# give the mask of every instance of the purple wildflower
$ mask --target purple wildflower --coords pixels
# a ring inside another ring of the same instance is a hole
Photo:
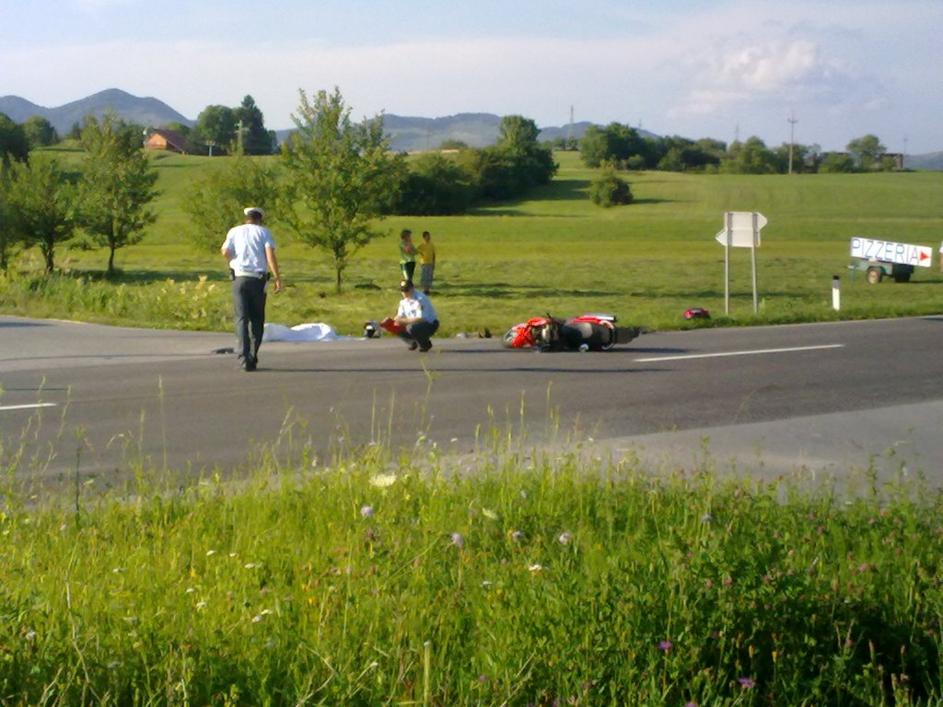
[[[451,544],[460,549],[464,548],[464,539],[462,535],[456,531],[451,534]]]
[[[663,640],[658,643],[658,647],[661,651],[666,653],[670,651],[673,647],[673,643],[669,640]]]
[[[363,519],[369,518],[373,516],[375,511],[373,507],[369,505],[365,505],[360,509],[360,513]]]
[[[572,540],[572,534],[568,532],[562,532],[558,538],[558,542],[563,545],[568,545]]]
[[[748,677],[740,677],[737,681],[744,690],[751,689],[755,686],[755,682],[752,678]]]

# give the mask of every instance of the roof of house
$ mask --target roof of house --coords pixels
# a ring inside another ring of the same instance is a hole
[[[152,129],[148,138],[149,139],[154,135],[158,135],[165,139],[167,144],[182,152],[186,152],[187,145],[187,141],[185,137],[176,131],[165,129]]]

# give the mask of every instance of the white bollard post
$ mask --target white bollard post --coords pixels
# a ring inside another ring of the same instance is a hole
[[[835,311],[840,311],[840,276],[834,275],[832,279],[832,306]]]

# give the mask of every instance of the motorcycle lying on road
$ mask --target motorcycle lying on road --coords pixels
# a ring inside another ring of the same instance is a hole
[[[603,351],[611,349],[616,345],[629,343],[642,333],[639,327],[616,327],[617,317],[609,314],[586,314],[571,318],[558,318],[548,314],[542,317],[535,317],[511,327],[504,336],[503,343],[506,348],[532,348],[542,351]]]

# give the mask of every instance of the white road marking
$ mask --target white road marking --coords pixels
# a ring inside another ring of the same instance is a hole
[[[6,411],[41,408],[56,407],[57,403],[35,403],[33,404],[16,405],[4,406],[0,406],[0,411]]]
[[[679,360],[740,356],[804,351],[819,350],[842,348],[845,344],[831,344],[825,345],[752,350],[731,352],[723,352],[704,354],[696,354],[641,358],[635,359],[636,362],[657,362]]]

